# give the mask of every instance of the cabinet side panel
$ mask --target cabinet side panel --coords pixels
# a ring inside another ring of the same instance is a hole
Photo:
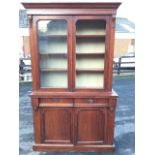
[[[108,126],[107,127],[108,131],[107,129],[108,140],[108,144],[109,144],[113,145],[114,141],[114,133],[115,119],[115,113],[116,103],[116,99],[109,99],[109,106],[110,104],[108,111]]]
[[[109,19],[109,28],[108,26],[110,36],[109,37],[108,42],[109,40],[108,49],[108,54],[109,52],[108,57],[108,69],[107,73],[108,77],[107,82],[108,80],[108,85],[107,89],[110,91],[112,91],[112,84],[113,68],[113,61],[114,51],[115,35],[115,18],[114,16],[110,16]]]
[[[41,122],[40,111],[36,108],[38,104],[38,99],[33,99],[35,98],[31,99],[33,110],[33,118],[34,132],[34,140],[36,144],[37,144],[41,143],[42,139],[41,130]]]
[[[33,90],[37,90],[38,89],[40,84],[39,81],[39,73],[38,69],[39,67],[38,60],[37,45],[38,47],[37,42],[38,40],[37,39],[36,24],[35,17],[31,16],[29,16],[30,28],[30,49],[31,57],[32,73],[32,88]]]

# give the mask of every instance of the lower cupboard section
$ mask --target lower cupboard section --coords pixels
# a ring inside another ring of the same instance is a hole
[[[41,110],[41,116],[42,136],[42,143],[64,144],[74,144],[72,143],[79,144],[102,144],[106,143],[106,138],[107,118],[106,109],[104,108],[75,108],[77,109],[69,108],[53,108],[47,109],[48,108]],[[73,114],[73,110],[74,112],[76,114]]]
[[[46,107],[41,105],[37,110],[34,110],[34,127],[35,143],[33,147],[34,150],[47,151],[81,151],[85,152],[90,151],[112,151],[114,148],[113,140],[114,130],[114,116],[115,106],[98,107],[90,106],[80,107],[85,105],[82,103],[76,107]]]

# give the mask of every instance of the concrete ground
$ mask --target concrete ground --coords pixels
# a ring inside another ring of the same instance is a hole
[[[55,153],[37,152],[33,151],[32,148],[33,140],[32,111],[29,94],[30,94],[31,90],[31,83],[21,83],[19,89],[20,87],[20,91],[19,98],[20,96],[19,111],[19,124],[20,128],[19,130],[20,134],[19,149],[20,155],[134,155],[135,149],[135,125],[135,105],[134,107],[135,91],[134,89],[135,85],[134,80],[134,76],[116,76],[113,80],[113,89],[117,92],[119,96],[117,104],[116,114],[115,125],[115,141],[116,149],[114,153],[70,153],[66,152],[62,153]]]

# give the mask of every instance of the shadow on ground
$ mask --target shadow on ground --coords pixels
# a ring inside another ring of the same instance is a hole
[[[135,149],[135,127],[134,129],[135,121],[134,123],[135,117],[135,108],[134,104],[135,94],[135,87],[134,76],[122,76],[118,77],[118,76],[113,79],[113,89],[117,92],[119,96],[117,104],[116,112],[115,127],[115,142],[116,148],[114,153],[73,153],[75,152],[67,153],[52,153],[40,152],[36,152],[32,150],[33,140],[32,111],[30,99],[29,95],[31,91],[31,83],[21,83],[19,87],[20,88],[19,101],[20,99],[19,108],[19,115],[20,113],[19,120],[19,124],[20,130],[19,128],[20,133],[19,138],[20,139],[19,144],[19,149],[20,155],[134,155]]]

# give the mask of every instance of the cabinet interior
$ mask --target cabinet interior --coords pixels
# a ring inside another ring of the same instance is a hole
[[[76,40],[75,45],[75,51],[73,51],[69,51],[68,46],[71,42],[68,43],[68,24],[66,20],[60,19],[55,20],[42,20],[38,21],[38,37],[39,47],[38,45],[39,53],[40,74],[41,78],[40,83],[41,87],[56,88],[68,88],[68,72],[70,73],[68,66],[68,58],[69,52],[76,56],[75,67],[76,72],[75,77],[75,88],[104,88],[104,66],[105,50],[106,28],[106,22],[103,20],[78,20],[76,23],[76,31],[75,36]]]

